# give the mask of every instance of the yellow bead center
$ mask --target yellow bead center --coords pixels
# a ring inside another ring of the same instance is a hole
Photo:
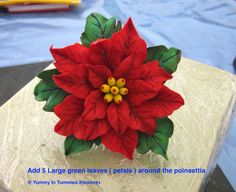
[[[128,94],[128,90],[125,86],[126,82],[124,78],[120,78],[116,80],[114,77],[110,77],[107,79],[107,83],[101,85],[101,91],[106,94],[104,96],[104,101],[108,103],[113,101],[118,104],[120,104],[122,101],[124,96]]]

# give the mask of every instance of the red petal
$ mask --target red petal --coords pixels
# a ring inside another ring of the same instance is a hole
[[[77,124],[76,130],[75,128],[74,131],[73,135],[78,139],[87,140],[93,140],[101,135],[99,133],[97,130],[96,123],[96,121],[88,121],[80,120]]]
[[[139,130],[148,134],[151,135],[153,134],[156,127],[156,118],[153,116],[152,111],[152,106],[148,103],[146,102],[136,107],[132,107],[131,110],[131,120],[129,126],[131,128],[135,130]]]
[[[155,91],[159,91],[161,89],[164,82],[172,78],[172,75],[171,75],[159,66],[158,62],[156,61],[152,61],[141,66],[143,67],[141,79],[143,80],[152,87]]]
[[[54,108],[54,113],[61,119],[67,120],[71,118],[71,116],[80,116],[82,113],[84,109],[84,100],[80,99],[77,98],[77,97],[70,95],[69,95],[59,104]]]
[[[177,93],[171,90],[165,86],[163,86],[163,88],[158,92],[157,96],[150,101],[153,108],[152,114],[159,118],[171,115],[172,114],[174,110],[176,110],[183,105],[184,105],[184,101],[182,97]]]
[[[54,130],[55,132],[59,134],[64,136],[68,136],[72,135],[74,131],[74,127],[73,124],[70,123],[70,122],[62,120],[61,120],[55,125]]]
[[[54,110],[55,114],[61,119],[55,126],[55,130],[58,134],[66,136],[73,135],[79,139],[88,140],[93,140],[98,137],[108,132],[111,128],[107,122],[107,119],[92,121],[86,121],[81,119],[81,115],[84,109],[84,100],[78,99],[77,97],[71,96],[67,96],[61,104],[57,105]]]
[[[153,90],[151,86],[144,81],[139,79],[138,79],[134,81],[129,81],[127,85],[127,87],[129,90],[129,94],[127,96],[129,103],[130,104],[133,106],[136,106],[140,104],[144,101],[149,99],[153,97],[157,94],[157,92]]]
[[[61,119],[57,125],[56,125],[54,130],[59,134],[66,136],[73,134],[75,126],[77,125],[77,121],[79,121],[79,119],[83,111],[83,105],[84,101],[73,96],[67,96],[63,101],[63,102],[57,105],[54,109],[55,114]],[[73,122],[72,120],[73,118]]]
[[[89,60],[89,49],[79,44],[75,44],[62,48],[56,48],[56,49],[51,47],[50,52],[51,50],[52,57],[53,55],[55,61],[54,63],[59,72],[64,73],[62,72],[67,72],[74,71],[76,67],[77,64],[81,64],[81,63],[85,64],[86,63],[90,63]]]
[[[130,110],[128,105],[123,99],[122,103],[118,104],[114,103],[110,104],[110,105],[107,110],[107,117],[114,130],[119,134],[123,134],[125,131],[129,123],[130,119]]]
[[[61,88],[67,92],[70,93],[75,96],[82,99],[86,98],[91,91],[93,89],[89,81],[88,83],[88,72],[86,68],[83,64],[80,64],[79,66],[78,64],[74,72],[65,73],[58,75],[54,75],[53,78],[54,82]]]
[[[109,68],[112,69],[120,63],[120,58],[114,50],[112,46],[111,39],[100,39],[90,44],[90,52],[91,50],[90,59],[91,63],[95,65],[105,65]]]
[[[97,125],[98,130],[100,134],[100,135],[104,135],[106,133],[110,130],[112,130],[112,127],[109,122],[107,118],[106,118],[99,120],[99,121]]]
[[[108,132],[111,128],[106,122],[108,120],[103,119],[102,120],[88,121],[84,121],[82,120],[78,129],[74,131],[76,132],[73,134],[76,138],[84,140],[93,140],[100,136],[101,136]]]
[[[127,80],[130,79],[136,79],[142,75],[142,70],[141,65],[142,67],[142,61],[140,59],[140,55],[138,54],[133,54],[129,56],[119,64],[117,68],[114,73],[114,76],[117,78],[123,77],[124,78]]]
[[[142,59],[141,60],[143,64],[146,59],[146,44],[144,40],[140,38],[131,19],[129,18],[127,22],[123,28],[122,29],[122,30],[112,35],[112,46],[114,50],[115,53],[120,56],[121,60],[121,61],[131,54],[138,53]]]
[[[106,83],[107,79],[111,76],[111,72],[108,68],[103,65],[88,65],[89,75],[89,80],[95,88],[100,88],[101,85],[105,83]]]
[[[92,91],[88,96],[85,101],[84,106],[84,111],[82,115],[82,118],[85,120],[92,121],[90,120],[100,119],[104,118],[106,114],[107,104],[103,99],[103,96],[100,90],[96,90],[98,91]]]
[[[105,146],[107,148],[115,152],[121,153],[129,159],[132,160],[133,158],[133,154],[137,144],[137,139],[138,139],[136,131],[129,129],[127,129],[124,134],[120,135],[115,132],[116,131],[111,131],[101,137],[102,142]]]

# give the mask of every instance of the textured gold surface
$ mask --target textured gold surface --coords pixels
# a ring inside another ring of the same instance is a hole
[[[185,98],[185,105],[171,116],[175,126],[174,134],[170,140],[168,152],[169,161],[164,160],[162,157],[151,153],[144,155],[135,154],[134,160],[130,161],[117,154],[104,149],[103,146],[93,148],[92,150],[76,155],[65,157],[63,147],[64,137],[58,135],[54,133],[53,128],[58,119],[53,113],[47,113],[42,110],[44,103],[40,103],[34,100],[33,90],[39,79],[35,78],[5,104],[0,109],[0,189],[3,184],[13,191],[18,192],[60,191],[67,192],[95,192],[99,191],[110,192],[137,192],[151,192],[156,191],[167,192],[193,192],[198,191],[205,174],[188,174],[176,175],[172,174],[128,175],[86,174],[63,175],[43,174],[27,174],[28,167],[53,168],[127,168],[155,168],[159,167],[176,168],[206,168],[210,166],[224,134],[227,129],[228,122],[235,99],[236,87],[236,80],[235,76],[229,73],[183,58],[176,73],[174,73],[174,78],[166,84],[174,90],[179,92]],[[28,185],[27,180],[98,180],[102,183],[98,186],[94,185]]]

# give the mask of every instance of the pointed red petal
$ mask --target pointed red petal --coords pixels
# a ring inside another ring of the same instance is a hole
[[[79,126],[75,131],[73,135],[77,138],[79,139],[86,140],[93,140],[100,136],[101,136],[108,132],[111,128],[105,122],[105,120],[86,121],[85,121],[81,120]]]
[[[84,101],[73,96],[67,96],[63,101],[63,102],[57,105],[54,109],[55,114],[61,119],[56,125],[54,130],[59,134],[66,136],[73,134],[75,126],[76,126],[83,111],[83,105]],[[73,121],[70,120],[74,119],[73,120]]]
[[[123,134],[127,128],[128,125],[130,120],[130,110],[128,104],[123,99],[122,103],[118,104],[114,103],[110,104],[110,105],[107,110],[107,117],[114,130],[119,134]]]
[[[114,69],[120,62],[120,58],[115,51],[112,46],[111,39],[100,39],[90,44],[90,52],[91,50],[90,58],[91,64],[96,65],[105,65],[110,69]]]
[[[106,118],[99,120],[97,125],[98,131],[100,134],[101,135],[103,135],[109,131],[112,130],[112,127],[109,122],[107,118]]]
[[[124,134],[120,135],[115,132],[116,131],[111,131],[101,137],[102,142],[105,146],[107,148],[115,152],[120,153],[127,157],[128,159],[132,160],[133,158],[133,154],[137,144],[137,139],[138,139],[136,131],[129,129],[127,129]]]
[[[98,137],[108,132],[111,128],[107,122],[107,119],[98,120],[92,121],[86,121],[81,119],[81,115],[84,109],[84,100],[79,99],[73,96],[69,96],[65,98],[65,99],[62,103],[56,106],[54,110],[55,114],[61,119],[56,125],[54,130],[59,134],[65,136],[74,135],[76,138],[86,140],[93,140]]]
[[[127,97],[130,105],[135,106],[139,105],[140,104],[144,101],[149,99],[153,97],[157,94],[157,92],[153,90],[151,86],[144,81],[139,79],[136,80],[128,82],[127,87],[129,91],[129,95],[128,93]]]
[[[112,46],[115,51],[114,52],[118,55],[119,55],[121,59],[120,58],[121,61],[130,55],[136,53],[140,55],[142,63],[144,63],[146,59],[146,44],[144,40],[140,38],[131,19],[129,18],[127,22],[120,32],[118,32],[113,34],[112,37]]]
[[[87,65],[89,72],[89,80],[95,88],[100,88],[102,84],[106,83],[109,76],[110,77],[112,75],[111,72],[106,66],[102,65]]]
[[[131,118],[130,122],[129,127],[135,130],[139,130],[140,131],[148,134],[151,135],[153,134],[156,127],[156,119],[152,114],[152,106],[145,102],[145,103],[135,107],[131,107]]]
[[[50,50],[52,55],[53,56],[55,61],[54,63],[59,72],[64,73],[62,72],[66,72],[75,71],[73,70],[77,67],[75,66],[82,63],[84,63],[82,64],[89,63],[89,48],[86,48],[86,47],[79,44],[75,44],[62,48],[53,48],[52,46]]]
[[[69,121],[61,120],[55,125],[54,130],[54,131],[60,135],[67,136],[68,136],[72,135],[74,131],[74,127],[73,124],[69,123],[67,122]]]
[[[125,59],[118,65],[116,71],[115,69],[114,75],[116,78],[120,78],[122,77],[126,79],[126,80],[130,79],[133,80],[139,78],[142,74],[142,67],[141,69],[142,64],[142,60],[140,60],[140,55],[138,54],[132,54]]]
[[[151,104],[153,107],[153,109],[152,114],[159,118],[171,115],[172,113],[183,105],[184,105],[184,101],[182,97],[177,93],[171,90],[165,86],[162,86],[164,87],[160,90],[155,98],[151,99]]]
[[[78,65],[77,66],[73,72],[64,73],[59,75],[54,75],[53,78],[54,82],[61,88],[67,92],[70,93],[75,96],[82,99],[86,98],[93,88],[88,80],[88,72],[86,67],[82,64]]]
[[[103,100],[103,96],[100,90],[96,90],[98,91],[92,91],[88,96],[85,101],[84,106],[84,111],[82,115],[82,118],[85,120],[89,121],[97,119],[101,119],[105,117],[107,108],[107,103]]]
[[[144,65],[142,65],[142,74],[141,79],[143,80],[152,87],[153,90],[158,91],[161,89],[164,82],[172,78],[172,75],[171,75],[159,66],[158,62],[156,61],[153,61],[149,62]]]

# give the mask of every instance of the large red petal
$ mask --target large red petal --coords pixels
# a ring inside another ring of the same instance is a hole
[[[63,73],[66,72],[74,71],[76,67],[76,65],[83,63],[84,64],[86,63],[90,63],[89,58],[90,53],[89,52],[89,48],[88,48],[77,43],[77,44],[72,45],[62,48],[53,48],[52,46],[50,50],[52,55],[53,56],[55,61],[54,63],[59,72]]]
[[[128,105],[123,99],[122,103],[118,104],[114,103],[110,104],[110,105],[107,110],[107,117],[114,130],[119,134],[123,134],[126,130],[130,120],[130,110]]]
[[[115,131],[111,131],[101,137],[102,142],[105,146],[107,148],[115,152],[120,153],[127,157],[128,159],[132,160],[134,151],[137,145],[137,138],[138,140],[137,132],[133,130],[129,129],[128,129],[121,135],[117,134]]]
[[[142,75],[140,79],[144,80],[144,81],[152,87],[155,91],[159,91],[161,89],[164,82],[172,78],[172,75],[171,75],[159,66],[158,62],[156,61],[152,61],[150,62],[149,62],[144,65],[142,65]]]
[[[109,122],[107,118],[105,118],[100,120],[99,119],[97,126],[100,134],[102,135],[106,133],[110,130],[112,130],[112,127]]]
[[[73,136],[74,135],[77,139],[88,140],[93,140],[101,135],[99,133],[97,130],[96,123],[96,121],[85,121],[80,119],[80,120],[77,125],[77,126],[74,130]]]
[[[163,86],[163,87],[158,93],[156,97],[150,100],[151,104],[153,107],[152,114],[159,118],[167,116],[172,114],[172,113],[183,105],[184,105],[184,101],[182,97],[177,93],[171,90],[165,86]]]
[[[74,126],[72,125],[75,125],[70,123],[70,122],[63,120],[61,120],[55,125],[54,130],[54,131],[60,135],[67,136],[69,136],[73,134],[74,130]]]
[[[98,137],[105,134],[106,133],[111,129],[111,126],[107,123],[107,119],[98,120],[92,121],[86,121],[81,119],[81,116],[84,109],[84,100],[78,99],[77,97],[71,96],[67,96],[61,104],[57,105],[54,110],[55,114],[60,118],[60,120],[56,125],[54,130],[59,134],[65,136],[74,135],[76,138],[86,140],[93,140]]]
[[[146,59],[146,44],[144,40],[140,38],[130,17],[127,22],[120,32],[118,32],[113,34],[112,37],[112,46],[114,50],[115,53],[120,56],[121,60],[120,58],[121,61],[131,54],[137,53],[140,55],[142,63],[144,63]]]
[[[83,111],[83,108],[84,100],[78,99],[77,97],[71,96],[67,96],[63,101],[63,102],[57,105],[54,109],[55,114],[61,119],[56,125],[54,130],[59,134],[66,136],[73,134],[74,130],[74,128],[78,126],[79,119]]]
[[[129,94],[127,96],[129,104],[133,106],[136,106],[140,104],[144,101],[149,99],[155,96],[157,93],[150,85],[143,80],[137,79],[138,80],[130,81],[128,82],[127,87],[129,90]]]
[[[76,138],[84,140],[93,140],[100,136],[104,135],[105,134],[110,130],[111,130],[111,126],[108,124],[106,119],[101,119],[103,120],[87,121],[86,121],[81,120],[79,128],[75,130],[74,134],[73,134]]]
[[[70,93],[75,96],[82,99],[86,98],[93,88],[88,80],[88,71],[84,64],[80,64],[75,68],[74,72],[69,72],[58,75],[54,75],[53,78],[54,82],[61,88],[67,92]]]
[[[100,39],[90,44],[90,52],[91,50],[90,58],[91,64],[96,65],[104,65],[111,69],[114,69],[120,62],[120,58],[113,48],[112,45],[111,39]]]
[[[100,88],[102,84],[106,83],[107,79],[111,76],[111,72],[106,66],[102,65],[88,65],[87,68],[88,66],[89,74],[89,80],[95,88]]]
[[[139,130],[140,131],[148,134],[151,135],[153,134],[156,127],[156,119],[153,115],[152,112],[152,106],[148,103],[147,102],[135,107],[131,107],[131,119],[129,125],[129,127],[135,130]]]
[[[82,115],[82,118],[89,121],[97,119],[101,119],[105,117],[107,108],[107,103],[103,100],[103,96],[100,90],[96,90],[98,91],[92,91],[88,96],[85,101],[84,106],[84,111]]]
[[[116,78],[120,78],[122,77],[126,79],[127,80],[131,79],[132,80],[139,78],[142,74],[142,61],[140,59],[140,55],[138,54],[132,54],[125,59],[119,64],[114,73],[114,75]]]

